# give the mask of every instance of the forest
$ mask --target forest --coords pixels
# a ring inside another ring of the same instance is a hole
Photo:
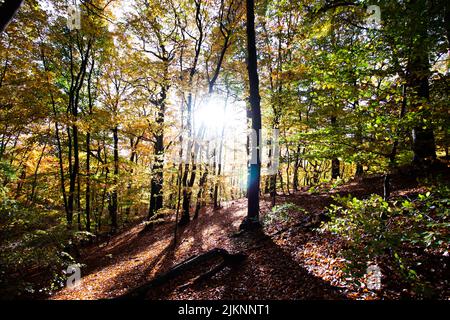
[[[0,299],[78,300],[117,299],[175,300],[351,300],[450,299],[450,118],[449,97],[450,65],[450,2],[441,0],[0,0]]]

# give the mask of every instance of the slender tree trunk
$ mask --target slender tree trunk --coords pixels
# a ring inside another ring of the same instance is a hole
[[[198,133],[191,146],[188,150],[187,154],[191,156],[192,169],[190,173],[190,177],[188,182],[187,179],[188,175],[186,171],[185,172],[183,178],[183,185],[187,185],[186,186],[183,191],[183,201],[182,203],[183,213],[179,222],[180,225],[184,225],[188,223],[190,219],[190,214],[189,216],[192,194],[192,188],[194,184],[196,175],[197,167],[196,163],[197,161],[197,157],[200,146],[200,142],[203,138],[205,133],[206,128],[202,125],[199,129]],[[185,166],[185,171],[189,168],[187,164]],[[192,147],[193,143],[193,151],[191,151]]]
[[[89,233],[91,230],[91,170],[90,166],[91,150],[91,131],[90,133],[91,128],[89,128],[86,134],[86,179],[85,202],[86,229]],[[92,76],[94,69],[95,64],[95,60],[93,56],[91,65],[88,76],[87,85],[88,89],[89,116],[92,116],[93,110],[93,98],[91,89],[92,81]]]
[[[91,222],[90,220],[91,216],[91,179],[90,158],[90,141],[91,139],[90,132],[87,132],[86,135],[86,182],[85,201],[86,227],[86,231],[90,232],[91,230],[90,226]]]
[[[205,193],[205,185],[207,180],[208,172],[208,165],[206,162],[204,166],[204,171],[201,177],[200,178],[199,185],[199,189],[197,195],[197,199],[195,212],[193,218],[193,219],[197,219],[201,208],[204,201]]]
[[[155,149],[155,155],[154,162],[152,168],[152,174],[153,174],[151,182],[151,199],[149,208],[148,219],[154,216],[157,211],[161,209],[163,205],[163,197],[162,193],[163,179],[163,159],[164,155],[163,138],[163,134],[159,134],[156,138]]]
[[[113,150],[114,164],[113,189],[110,196],[110,202],[109,211],[111,222],[111,232],[116,232],[118,227],[117,219],[118,209],[118,194],[117,190],[118,186],[119,162],[118,141],[118,128],[117,126],[113,128],[113,137],[114,145]]]
[[[290,146],[286,145],[286,156],[287,160],[286,173],[286,187],[287,193],[289,196],[290,192],[290,156],[289,147]]]
[[[284,187],[284,182],[281,168],[279,171],[278,169],[278,175],[280,183],[280,187],[283,194],[284,195],[286,195]],[[274,204],[275,206],[275,203]]]
[[[300,152],[301,150],[300,143],[298,143],[296,152],[294,165],[293,174],[293,187],[294,191],[298,191],[299,184],[298,175],[299,168],[300,164]]]
[[[195,42],[195,49],[193,62],[190,69],[188,81],[188,87],[189,91],[187,101],[187,124],[188,138],[192,140],[192,124],[191,126],[192,112],[193,98],[192,94],[194,77],[197,71],[197,66],[204,38],[204,33],[202,15],[202,0],[194,0],[195,8],[195,19],[197,28],[199,35]],[[182,215],[179,224],[183,225],[188,223],[190,219],[190,210],[192,191],[192,187],[194,183],[196,174],[195,172],[196,168],[196,164],[192,161],[192,167],[190,179],[188,180],[189,164],[187,160],[184,170],[184,175],[182,180],[183,184],[183,194]],[[187,158],[190,156],[187,153]]]
[[[74,145],[74,165],[73,170],[74,188],[76,183],[77,191],[76,196],[74,200],[75,200],[77,210],[78,226],[79,231],[81,229],[80,210],[80,188],[79,169],[80,165],[79,164],[79,147],[78,132],[78,128],[75,124],[72,128],[73,133]]]
[[[271,183],[272,175],[267,175],[266,180],[265,178],[264,193],[266,194],[270,192],[271,192]],[[268,152],[268,161],[267,168],[270,169],[272,165],[272,145],[270,144]]]
[[[31,192],[30,199],[31,202],[34,203],[36,186],[37,186],[37,178],[40,165],[41,162],[46,148],[47,146],[47,141],[46,141],[42,150],[35,169]]]
[[[179,137],[179,143],[180,147],[179,154],[179,158],[180,162],[178,168],[177,187],[178,185],[177,195],[176,216],[175,215],[174,237],[174,248],[176,247],[177,243],[177,237],[178,229],[179,217],[181,198],[182,183],[183,171],[182,156],[183,158],[183,137],[181,134]],[[183,124],[184,110],[184,104],[182,100],[181,111],[181,122],[180,120],[182,131],[184,128]],[[180,62],[182,61],[182,57],[180,57]]]
[[[340,162],[338,158],[337,157],[333,157],[332,159],[331,172],[331,178],[333,179],[337,179],[340,175]],[[336,116],[332,116],[331,119],[331,123],[332,127],[336,127],[336,121],[337,123]]]
[[[51,90],[49,90],[50,97],[52,106],[53,114],[55,118],[55,133],[57,145],[58,153],[58,159],[60,179],[61,191],[62,192],[64,208],[66,213],[66,219],[69,227],[72,223],[72,217],[69,211],[66,191],[65,184],[65,177],[63,163],[62,149],[60,136],[59,125],[57,121],[56,122],[57,116],[57,111],[53,93]],[[47,62],[45,56],[45,51],[43,47],[41,47],[41,52],[44,69],[46,72],[49,72]],[[46,76],[47,78],[47,82],[50,88],[50,81],[47,73]]]
[[[391,190],[391,180],[392,172],[395,166],[395,160],[397,153],[398,144],[399,142],[398,135],[398,131],[394,141],[389,158],[389,166],[388,171],[385,175],[383,180],[384,200],[386,201],[389,199]],[[406,85],[403,85],[402,94],[402,102],[400,114],[399,119],[403,118],[406,112],[407,100],[407,89]]]
[[[67,128],[68,142],[68,153],[69,175],[69,189],[68,202],[69,220],[69,224],[68,222],[69,227],[72,227],[73,218],[74,206],[75,183],[76,179],[76,175],[74,175],[73,162],[73,153],[72,140],[72,136],[70,133],[70,128]]]
[[[220,139],[219,151],[218,156],[217,176],[217,180],[214,186],[213,198],[214,208],[214,209],[218,209],[220,206],[220,204],[218,200],[219,196],[219,191],[220,177],[222,173],[223,149],[225,126],[226,125],[222,124],[222,129]],[[228,97],[229,93],[227,87],[227,95],[225,99],[224,106],[224,115],[226,112],[228,101]]]
[[[59,132],[59,127],[58,122],[55,122],[55,133],[57,142],[58,154],[58,159],[60,178],[61,191],[63,196],[63,201],[66,214],[66,219],[69,226],[72,224],[72,217],[68,208],[68,203],[65,184],[65,177],[63,165],[62,150],[60,137]],[[55,108],[53,112],[56,112]]]

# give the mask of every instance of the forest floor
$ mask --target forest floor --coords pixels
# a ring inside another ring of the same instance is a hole
[[[374,193],[382,194],[382,177],[376,176],[352,181],[335,188],[319,189],[312,193],[305,189],[288,195],[277,195],[277,204],[292,202],[303,208],[306,212],[296,212],[288,224],[279,223],[266,225],[260,230],[236,236],[239,226],[246,213],[247,199],[226,202],[218,211],[207,206],[200,214],[199,218],[179,229],[179,242],[174,250],[173,243],[174,217],[144,232],[144,224],[135,225],[101,244],[97,243],[83,249],[81,262],[87,266],[82,269],[82,283],[74,289],[64,289],[54,294],[50,299],[103,299],[119,297],[131,289],[141,285],[186,259],[214,248],[223,248],[232,253],[241,252],[247,254],[247,259],[235,267],[227,267],[205,281],[197,282],[190,281],[209,269],[201,266],[149,291],[146,297],[150,299],[361,299],[402,298],[405,290],[395,284],[397,280],[386,275],[387,288],[379,292],[369,291],[364,284],[357,285],[344,271],[344,260],[339,253],[345,244],[338,236],[311,228],[303,228],[297,223],[307,215],[319,214],[333,201],[332,196],[336,194],[364,197]],[[415,179],[404,176],[398,176],[393,179],[392,196],[413,196],[424,191],[417,184]],[[270,211],[270,199],[264,198],[261,202],[262,217]],[[446,264],[439,257],[444,269]]]

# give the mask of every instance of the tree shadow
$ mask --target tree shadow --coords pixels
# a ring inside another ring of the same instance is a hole
[[[297,300],[304,299],[308,300],[323,299],[327,300],[346,299],[346,296],[339,292],[339,288],[332,286],[328,283],[320,278],[313,275],[292,258],[291,254],[275,243],[273,239],[264,233],[263,230],[256,230],[251,233],[247,234],[244,239],[236,238],[235,242],[237,246],[241,246],[248,247],[248,258],[239,268],[228,274],[224,274],[221,278],[217,278],[216,286],[221,286],[223,289],[220,299],[273,299],[288,300],[293,299]]]
[[[242,252],[248,255],[247,259],[239,264],[228,266],[206,281],[192,284],[189,280],[198,276],[209,270],[217,262],[212,261],[187,272],[158,288],[153,289],[146,294],[146,299],[169,299],[181,297],[185,299],[223,299],[228,300],[243,299],[247,300],[268,299],[288,300],[292,299],[321,300],[337,300],[348,299],[338,290],[340,289],[313,275],[292,258],[290,254],[283,249],[261,230],[257,230],[232,239],[234,250]]]
[[[153,279],[167,271],[178,262],[192,256],[209,250],[215,247],[223,247],[209,241],[209,229],[212,232],[218,231],[222,232],[224,237],[227,236],[229,231],[234,228],[229,219],[224,217],[227,215],[235,214],[237,210],[244,208],[246,206],[231,206],[220,210],[203,210],[197,219],[191,220],[189,224],[178,228],[178,241],[175,247],[173,242],[156,258],[157,262],[151,264],[144,270],[140,270],[145,274],[140,279],[142,283],[129,290],[124,296],[129,292],[138,289],[142,284],[149,282],[148,275],[152,273],[155,275]],[[164,284],[165,289],[155,288],[150,290],[146,296],[149,299],[160,299],[166,297],[172,290],[170,288],[180,285],[204,271],[211,266],[211,263],[203,263],[196,269],[179,276],[168,284]],[[116,276],[117,278],[128,277],[129,273],[125,272]],[[240,217],[235,216],[235,221],[240,221]],[[153,270],[156,266],[157,270]],[[112,287],[109,289],[117,289]]]
[[[164,240],[163,247],[157,249],[151,259],[121,270],[112,278],[112,282],[102,289],[103,293],[107,292],[110,296],[123,297],[169,270],[175,264],[191,256],[208,251],[215,247],[221,247],[232,253],[240,252],[249,255],[244,262],[234,265],[228,265],[209,279],[192,283],[194,279],[221,263],[219,259],[212,259],[192,268],[170,280],[148,290],[136,299],[177,299],[181,297],[187,299],[347,299],[337,288],[308,272],[287,250],[277,244],[274,239],[264,233],[262,229],[246,233],[236,237],[230,235],[236,231],[240,221],[245,214],[245,200],[218,211],[211,210],[203,212],[198,219],[192,221],[187,226],[179,227],[178,236],[179,241],[175,246],[172,239],[167,245],[166,243],[174,234],[168,231],[173,225],[158,227],[139,237],[127,237],[128,241],[118,241],[113,248],[117,245],[118,253],[129,245],[131,252],[122,253],[117,259],[133,259],[135,255],[145,251],[153,242]],[[146,255],[153,254],[151,249]],[[307,237],[302,237],[302,241],[306,241]],[[301,247],[302,243],[295,242]]]
[[[126,296],[130,291],[138,289],[140,287],[169,268],[173,264],[177,248],[180,243],[174,244],[173,234],[170,234],[171,240],[157,255],[153,257],[151,262],[143,268],[141,267],[147,263],[145,261],[131,270],[128,269],[116,275],[114,279],[114,283],[106,289],[108,291],[117,290],[119,286],[127,291],[120,296]],[[178,227],[178,237],[181,238],[187,227]],[[159,233],[150,237],[154,240],[158,237]],[[148,233],[152,233],[152,229],[146,232]]]

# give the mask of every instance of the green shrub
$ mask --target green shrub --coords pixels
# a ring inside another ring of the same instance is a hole
[[[13,199],[4,196],[0,202],[0,298],[12,298],[25,295],[50,292],[62,286],[65,278],[62,272],[69,265],[75,263],[74,258],[64,250],[72,239],[76,240],[85,236],[84,234],[73,234],[67,230],[65,223],[60,214],[55,214],[55,210],[43,210],[38,207],[25,207]]]
[[[282,203],[284,204],[277,205],[273,207],[271,211],[264,216],[264,220],[263,221],[265,225],[268,225],[279,222],[288,222],[290,221],[292,217],[291,213],[294,212],[301,212],[305,210],[292,203]]]
[[[327,223],[323,224],[322,229],[339,235],[345,239],[348,246],[342,253],[348,262],[347,271],[356,276],[364,275],[369,261],[379,261],[382,257],[392,262],[403,279],[416,285],[420,286],[421,279],[408,259],[407,251],[414,248],[448,250],[449,242],[449,234],[450,190],[448,186],[441,185],[433,188],[424,194],[420,194],[413,200],[405,198],[387,202],[377,195],[373,195],[367,199],[358,199],[351,196],[333,198],[338,203],[327,208],[331,220]]]

